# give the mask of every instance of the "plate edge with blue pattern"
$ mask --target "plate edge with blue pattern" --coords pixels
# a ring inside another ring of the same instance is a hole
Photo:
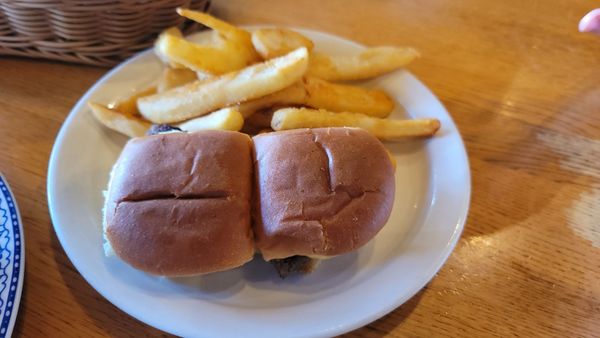
[[[6,337],[11,335],[16,319],[19,307],[24,275],[24,239],[21,219],[15,199],[5,178],[0,173],[0,337]]]

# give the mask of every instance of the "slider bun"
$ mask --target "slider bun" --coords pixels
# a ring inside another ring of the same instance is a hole
[[[277,132],[258,135],[253,138],[254,144],[255,167],[254,230],[256,246],[266,260],[277,259],[298,255],[313,257],[333,256],[352,251],[360,247],[372,239],[385,224],[390,216],[394,199],[394,169],[387,152],[382,143],[366,131],[354,128],[320,128]]]
[[[251,172],[251,139],[243,133],[224,131],[201,131],[193,133],[169,133],[131,139],[125,147],[111,174],[104,212],[105,224],[105,238],[116,255],[134,267],[151,274],[165,276],[188,276],[226,270],[240,266],[253,258],[254,248],[250,223]]]

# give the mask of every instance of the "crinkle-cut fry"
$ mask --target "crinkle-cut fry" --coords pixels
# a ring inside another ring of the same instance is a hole
[[[224,130],[238,131],[243,127],[244,119],[241,113],[234,107],[228,107],[216,111],[204,116],[203,116],[186,121],[177,126],[181,129],[190,132],[201,130],[213,130],[217,129]]]
[[[307,93],[306,98],[306,105],[314,108],[319,108],[337,112],[349,112],[362,113],[370,116],[379,117],[387,117],[394,108],[394,102],[384,91],[376,89],[369,89],[357,86],[331,83],[314,77],[306,76],[304,79],[304,85]]]
[[[263,59],[268,59],[286,54],[290,51],[305,46],[310,53],[313,49],[315,44],[310,39],[299,33],[289,29],[281,28],[264,28],[262,29],[258,29],[252,32],[252,42],[255,49]]]
[[[161,74],[156,87],[158,93],[160,93],[179,86],[198,80],[198,76],[194,71],[187,69],[179,69],[168,67],[166,67]],[[133,103],[137,111],[137,106],[135,100]]]
[[[273,116],[271,124],[272,129],[277,130],[283,130],[303,128],[342,127],[355,127],[364,129],[370,132],[379,139],[388,140],[397,140],[412,137],[429,137],[434,135],[440,127],[440,122],[436,119],[397,120],[376,118],[357,113],[337,113],[324,110],[320,110],[301,108],[284,108],[276,111]]]
[[[102,105],[92,102],[88,102],[88,106],[96,120],[108,128],[130,137],[139,137],[144,135],[151,125],[150,123],[139,118],[133,117],[108,108]]]
[[[157,91],[157,86],[152,86],[145,89],[135,93],[108,106],[109,109],[113,110],[125,115],[133,117],[141,117],[141,116],[137,108],[137,99],[147,96],[154,95]]]
[[[197,81],[157,94],[139,99],[137,103],[140,113],[147,119],[155,123],[170,123],[179,122],[203,115],[220,108],[229,106],[273,93],[289,86],[298,81],[305,74],[308,63],[308,53],[305,48],[301,48],[284,56],[266,61],[258,64],[205,81]]]
[[[331,56],[314,52],[311,56],[308,75],[331,81],[338,81],[361,80],[375,77],[395,70],[405,66],[415,59],[420,55],[416,49],[409,47],[398,47],[384,46],[380,47],[369,48],[356,55],[344,56]]]

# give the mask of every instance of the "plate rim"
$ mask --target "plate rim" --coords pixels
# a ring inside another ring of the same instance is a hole
[[[418,82],[426,92],[443,110],[456,133],[461,158],[465,171],[464,206],[461,210],[458,223],[453,225],[454,230],[448,240],[443,252],[437,257],[437,264],[432,264],[431,268],[426,271],[413,288],[405,292],[403,297],[396,298],[386,306],[377,311],[373,312],[359,320],[320,331],[308,336],[315,337],[338,335],[354,330],[377,320],[400,306],[413,297],[432,280],[453,252],[463,232],[468,216],[471,202],[472,188],[471,170],[467,151],[462,136],[451,115],[436,95],[420,80],[409,71],[405,70],[406,74],[414,81]],[[55,225],[56,216],[54,211],[55,183],[52,179],[56,175],[57,167],[57,158],[59,150],[64,141],[68,126],[98,88],[109,78],[118,73],[125,67],[136,62],[140,57],[153,52],[151,47],[134,55],[110,70],[97,80],[80,98],[70,111],[63,123],[56,137],[49,160],[47,182],[47,195],[50,214],[54,230],[67,256],[83,278],[100,294],[117,308],[145,324],[156,328],[162,331],[181,335],[181,333],[171,328],[167,329],[164,325],[145,319],[141,319],[138,315],[126,311],[121,301],[104,292],[85,275],[80,272],[78,258],[71,255],[65,248],[65,239],[61,228]],[[340,39],[347,43],[363,48],[368,47],[346,37],[309,29],[283,25],[278,26],[267,24],[263,25],[245,25],[239,26],[246,29],[253,29],[267,27],[283,27],[305,33],[323,36],[327,38]]]
[[[17,262],[14,257],[17,253],[17,251],[13,254],[13,272],[15,268],[19,270],[17,279],[15,282],[13,273],[13,279],[7,287],[9,287],[9,294],[7,301],[12,302],[12,306],[7,304],[7,309],[10,311],[8,323],[4,324],[5,317],[1,319],[0,329],[6,325],[6,331],[0,334],[3,337],[11,336],[18,316],[24,280],[25,262],[25,238],[21,216],[18,204],[15,198],[8,181],[2,173],[0,173],[0,187],[6,187],[5,191],[0,190],[0,194],[2,194],[7,201],[8,211],[8,221],[16,220],[17,224],[12,223],[13,233],[13,242],[18,239],[19,245],[18,253],[19,255],[18,261],[19,265],[15,266]],[[15,234],[19,234],[19,238],[15,238]],[[13,206],[11,207],[8,202],[12,202]],[[18,233],[14,232],[18,229]],[[16,244],[12,246],[16,248]],[[14,286],[15,290],[11,290]],[[13,298],[11,299],[11,291]],[[14,216],[10,213],[13,212]]]

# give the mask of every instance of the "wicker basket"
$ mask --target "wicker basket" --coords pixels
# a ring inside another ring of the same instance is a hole
[[[183,26],[184,19],[175,13],[175,8],[180,6],[204,11],[208,10],[211,0],[0,0],[0,55],[12,55],[50,59],[101,66],[112,66],[131,55],[152,45],[157,33],[170,26],[178,26],[185,31],[195,30],[197,26],[190,23]]]

